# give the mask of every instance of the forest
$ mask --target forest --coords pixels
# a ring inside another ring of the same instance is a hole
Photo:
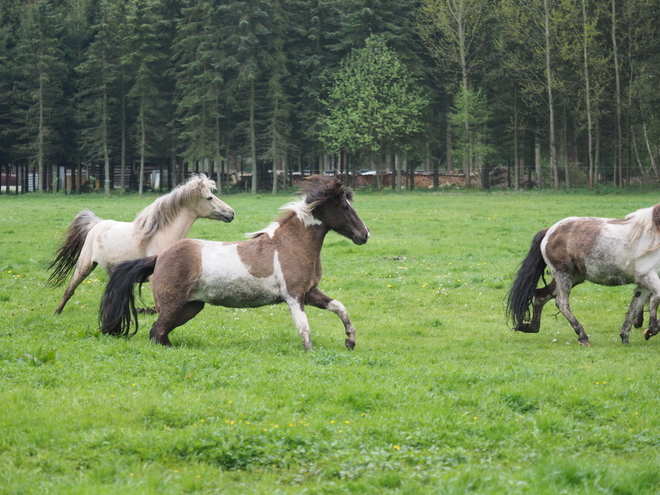
[[[491,187],[548,189],[645,186],[659,181],[660,109],[657,86],[660,75],[659,0],[0,0],[0,193],[37,191],[136,190],[140,193],[156,185],[149,179],[158,170],[159,188],[170,188],[192,172],[205,172],[217,179],[219,188],[239,188],[255,193],[289,186],[295,174],[340,173],[353,178],[362,171],[376,175],[374,187],[414,187],[416,174],[429,176],[429,187],[440,188],[442,176],[461,177],[460,187],[487,189]]]

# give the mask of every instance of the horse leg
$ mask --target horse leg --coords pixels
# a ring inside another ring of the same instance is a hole
[[[59,314],[63,311],[64,307],[70,298],[73,296],[76,289],[81,282],[96,268],[97,264],[96,262],[88,261],[81,259],[79,259],[72,278],[64,293],[60,304],[54,313]]]
[[[657,295],[652,295],[650,299],[649,312],[650,312],[649,325],[643,333],[646,340],[650,339],[653,336],[660,332],[660,325],[657,320],[657,313],[658,307],[660,303],[660,299]]]
[[[163,309],[150,331],[150,339],[155,342],[162,345],[171,347],[172,344],[167,335],[175,328],[184,324],[198,314],[204,308],[205,303],[201,301],[191,301],[182,305],[171,306],[167,309]]]
[[[634,321],[638,320],[641,314],[643,318],[643,311],[644,305],[650,293],[648,289],[641,287],[636,288],[622,327],[620,334],[621,339],[623,344],[629,344],[629,332]]]
[[[304,348],[307,352],[313,350],[310,338],[310,329],[308,319],[304,309],[304,296],[300,298],[289,297],[286,301],[300,337],[302,338]]]
[[[319,289],[314,288],[307,293],[305,297],[305,303],[321,309],[326,309],[336,314],[342,321],[345,327],[345,331],[348,338],[345,341],[345,346],[350,350],[354,349],[355,345],[355,329],[347,313],[346,309],[342,303],[325,295]]]
[[[521,322],[514,330],[526,333],[538,333],[540,329],[541,319],[543,308],[545,304],[555,297],[556,289],[556,283],[554,279],[546,286],[535,290],[535,292],[532,303],[532,318],[530,322]]]
[[[570,292],[573,286],[572,277],[566,273],[553,273],[554,278],[557,283],[557,289],[556,304],[561,313],[562,313],[572,326],[575,332],[578,336],[578,341],[580,345],[586,346],[590,346],[588,335],[585,332],[583,327],[571,311],[569,300]]]

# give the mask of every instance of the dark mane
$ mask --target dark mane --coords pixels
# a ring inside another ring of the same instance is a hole
[[[304,180],[299,191],[305,196],[305,203],[309,205],[313,208],[327,201],[344,193],[349,201],[353,198],[353,193],[344,187],[344,183],[340,180],[334,177],[329,177],[318,175],[313,175]]]

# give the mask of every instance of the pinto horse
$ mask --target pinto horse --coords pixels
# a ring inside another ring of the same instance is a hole
[[[302,186],[303,200],[283,206],[282,216],[263,230],[251,235],[250,239],[238,242],[217,242],[189,239],[181,240],[159,255],[122,263],[112,272],[103,296],[99,316],[102,333],[114,335],[129,335],[132,320],[138,325],[134,296],[134,285],[150,279],[158,317],[150,332],[150,338],[159,344],[171,346],[168,334],[198,314],[206,304],[237,308],[256,307],[283,302],[287,304],[305,349],[312,350],[309,323],[304,310],[305,304],[334,312],[343,321],[347,338],[344,345],[351,350],[355,345],[355,329],[343,304],[323,294],[318,288],[322,273],[320,253],[326,234],[331,230],[351,239],[357,246],[366,243],[371,233],[351,204],[352,193],[337,179],[316,175],[305,180]]]
[[[75,268],[74,274],[55,313],[61,313],[68,300],[72,297],[78,285],[99,265],[109,273],[121,262],[161,253],[177,241],[186,237],[194,221],[199,218],[206,218],[231,222],[234,217],[234,210],[211,193],[216,187],[215,182],[202,173],[192,177],[169,193],[159,198],[139,213],[134,222],[122,222],[111,220],[102,220],[89,210],[84,210],[75,217],[66,232],[55,259],[47,268],[52,271],[48,283],[52,287],[60,286]]]
[[[643,332],[646,340],[660,331],[657,319],[657,309],[660,302],[660,205],[638,210],[621,219],[582,217],[569,217],[537,233],[512,285],[507,298],[507,315],[517,332],[535,333],[539,331],[543,306],[555,296],[557,307],[572,325],[581,345],[590,345],[589,339],[582,326],[570,310],[569,297],[572,287],[584,281],[610,286],[637,284],[620,332],[622,343],[627,344],[630,330],[633,324],[638,328],[642,326],[644,303],[651,297],[649,327]],[[553,280],[537,289],[538,281],[543,278],[546,265],[550,269]],[[530,319],[530,304],[533,310]]]

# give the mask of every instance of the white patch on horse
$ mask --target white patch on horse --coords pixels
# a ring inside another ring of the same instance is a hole
[[[249,307],[256,307],[281,302],[279,276],[275,270],[269,277],[259,278],[251,275],[247,266],[242,262],[238,253],[236,244],[227,244],[209,241],[202,241],[202,275],[197,288],[191,293],[189,300],[203,301],[215,305],[238,308]]]
[[[261,234],[266,234],[272,239],[276,230],[280,227],[280,223],[275,221],[270,223],[267,227],[261,230],[254,232],[245,234],[245,236],[249,238],[253,238]]]
[[[323,223],[314,217],[312,211],[316,205],[312,204],[306,204],[304,197],[303,200],[287,204],[280,208],[282,210],[289,210],[294,212],[299,220],[307,227],[314,225],[320,225]]]
[[[278,252],[275,250],[273,263],[274,265],[274,274],[279,283],[281,296],[288,306],[298,332],[302,340],[305,349],[312,349],[309,322],[300,301],[290,294],[287,289],[284,274],[279,259]]]

